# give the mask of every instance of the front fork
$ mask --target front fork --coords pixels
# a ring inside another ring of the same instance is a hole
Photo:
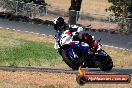
[[[72,48],[68,48],[69,55],[73,58],[78,58],[78,55],[76,55]]]
[[[79,52],[80,51],[80,49],[76,47],[71,46],[70,48],[67,49],[68,52],[71,58],[72,57],[73,60],[74,61],[80,64],[80,65],[83,65],[83,62],[84,62],[84,55],[83,54],[81,54],[81,52]],[[72,47],[72,48],[71,48]]]

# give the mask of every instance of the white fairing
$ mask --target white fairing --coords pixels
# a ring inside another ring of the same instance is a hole
[[[61,46],[66,44],[70,44],[68,43],[72,41],[72,36],[68,34],[65,33],[69,31],[70,30],[67,30],[64,32],[63,33],[61,36],[60,42]]]
[[[70,30],[67,30],[63,32],[61,36],[60,34],[60,37],[56,37],[56,42],[55,40],[54,48],[56,49],[60,48],[58,42],[58,40],[61,46],[66,44],[70,44],[68,43],[72,41],[72,36],[68,34],[65,33],[69,31]]]
[[[57,42],[58,41],[55,41],[54,48],[56,49],[60,48]]]
[[[60,46],[62,46],[66,44],[68,44],[73,41],[73,36],[71,36],[76,34],[76,32],[77,32],[81,35],[82,35],[83,29],[82,27],[75,26],[73,27],[76,28],[77,27],[78,28],[77,31],[71,33],[73,34],[72,35],[67,32],[69,32],[69,30],[64,31],[63,33],[61,32],[62,33],[58,32],[56,38],[56,40],[54,46],[55,49],[61,48],[59,46],[60,43]],[[59,44],[58,43],[59,40]],[[87,46],[86,44],[85,46]],[[80,36],[80,37],[81,37],[81,36]]]

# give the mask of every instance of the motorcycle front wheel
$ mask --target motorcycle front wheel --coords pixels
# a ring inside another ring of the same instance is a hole
[[[108,57],[103,57],[101,58],[106,58],[100,61],[101,63],[99,67],[101,70],[106,71],[110,71],[113,67],[113,62],[110,56],[106,56]]]

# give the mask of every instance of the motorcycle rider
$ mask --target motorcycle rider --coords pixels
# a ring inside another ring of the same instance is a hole
[[[54,29],[59,33],[56,33],[56,42],[54,48],[58,50],[58,52],[62,57],[66,64],[74,70],[76,70],[80,67],[78,66],[85,67],[91,67],[92,63],[96,66],[105,71],[108,71],[112,69],[113,65],[113,63],[110,56],[103,50],[100,48],[99,50],[100,45],[99,43],[95,41],[93,37],[87,33],[83,33],[83,28],[76,25],[72,25],[66,26],[66,24],[63,18],[61,17],[59,17],[55,19],[53,23],[54,23]],[[97,47],[99,48],[95,49],[96,50],[100,52],[94,52],[94,49],[93,49],[92,53],[89,49],[91,48],[89,47]],[[80,42],[75,42],[78,41]],[[97,54],[97,58],[96,56]],[[87,45],[84,45],[85,44]],[[103,58],[105,59],[102,59]],[[108,64],[110,65],[107,65]]]
[[[61,39],[61,34],[64,33],[62,32],[66,30],[66,24],[63,18],[61,17],[57,17],[59,18],[54,19],[53,24],[54,22],[54,29],[58,32],[56,36],[55,35],[56,39],[55,37],[56,41],[55,42],[54,48],[57,49],[59,48],[59,44],[58,46],[59,42],[58,44],[60,37]]]
[[[68,33],[72,35],[73,37],[73,41],[78,41],[83,42],[88,44],[90,48],[97,48],[97,42],[95,41],[93,36],[87,33],[84,33],[84,31],[83,27],[80,27],[76,25],[69,25],[68,27],[68,31],[65,33]],[[63,30],[64,32],[67,28],[66,24],[63,18],[61,17],[57,17],[59,18],[54,19],[53,24],[54,22],[54,29],[59,32],[57,36],[56,35],[57,38],[55,39],[59,39],[57,40],[56,41],[54,48],[57,49],[58,49],[58,47],[57,42],[58,42],[60,38],[62,36],[60,36],[63,32]]]

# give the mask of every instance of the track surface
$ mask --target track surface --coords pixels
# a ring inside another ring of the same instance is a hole
[[[102,40],[101,42],[104,44],[117,47],[122,48],[131,49],[132,51],[132,35],[127,35],[129,36],[125,35],[111,34],[104,32],[88,32],[96,37],[94,38],[97,39],[101,38]],[[13,29],[17,29],[23,31],[27,31],[37,33],[50,35],[54,36],[56,32],[55,33],[55,29],[54,31],[53,28],[46,25],[31,24],[27,23],[19,22],[4,20],[0,19],[0,27],[10,28]]]
[[[0,70],[9,71],[27,71],[42,72],[46,72],[57,73],[61,73],[74,74],[78,74],[78,71],[74,71],[70,69],[65,69],[61,68],[63,69],[57,68],[44,68],[30,67],[12,67],[4,66],[0,66]],[[108,73],[112,74],[110,73],[115,74],[128,74],[132,75],[132,69],[130,68],[114,68],[110,71],[106,72],[108,71],[104,72],[106,71],[102,71],[98,68],[86,68],[85,71],[86,69],[86,74],[110,74]]]

